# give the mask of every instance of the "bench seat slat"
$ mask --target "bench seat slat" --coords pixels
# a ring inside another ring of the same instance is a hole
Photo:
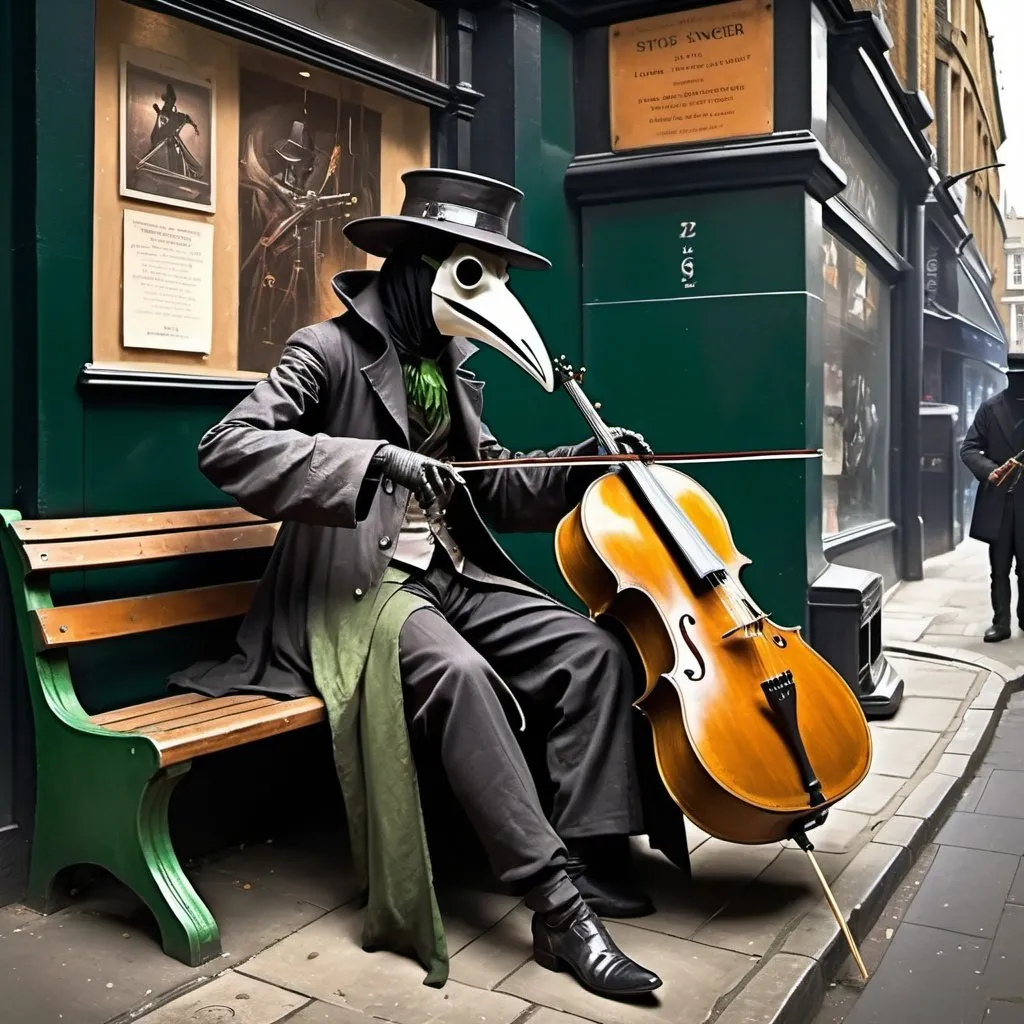
[[[132,598],[108,600],[36,610],[35,615],[37,649],[46,650],[198,623],[215,621],[244,615],[250,606],[258,582],[247,581],[236,583],[184,590]]]
[[[275,703],[273,699],[254,695],[233,695],[214,699],[199,694],[199,700],[186,705],[168,706],[160,699],[138,707],[142,714],[107,725],[110,731],[150,733],[156,731],[167,731],[230,714],[235,714],[241,709],[252,710]]]
[[[190,555],[270,547],[275,539],[280,524],[261,523],[221,529],[209,529],[147,535],[25,545],[22,551],[29,571],[47,571],[63,569],[85,569],[144,563]]]
[[[132,726],[128,724],[124,725],[123,729],[115,728],[121,723],[131,723],[145,716],[157,707],[168,710],[208,699],[204,695],[195,693],[187,693],[159,699],[145,704],[128,706],[91,716],[90,720],[93,724],[100,725],[115,731],[131,731]]]
[[[322,700],[316,696],[291,700],[282,700],[245,695],[213,698],[190,694],[198,699],[185,704],[175,696],[91,717],[90,721],[116,732],[134,732],[146,735],[158,747],[163,768],[195,757],[235,747],[260,739],[310,726],[325,720],[326,714]],[[142,720],[155,713],[159,716],[161,712],[171,717],[143,724]],[[115,720],[110,717],[116,714],[123,716]]]
[[[15,523],[12,528],[16,536],[25,543],[60,541],[167,532],[181,530],[228,526],[264,522],[261,518],[237,507],[156,513],[41,520],[25,520]]]
[[[166,766],[189,760],[194,757],[233,747],[267,737],[303,728],[325,720],[326,714],[323,703],[318,696],[292,700],[275,701],[272,706],[250,711],[243,710],[235,715],[200,724],[190,729],[177,729],[170,733],[156,732],[148,735],[160,750],[161,765]]]

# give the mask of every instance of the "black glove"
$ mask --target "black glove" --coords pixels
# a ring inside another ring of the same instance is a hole
[[[611,427],[609,431],[613,437],[627,453],[652,455],[653,451],[640,433],[625,428]],[[600,443],[593,438],[585,442],[583,454],[599,454]]]
[[[371,461],[371,468],[391,478],[396,484],[408,488],[415,496],[424,510],[435,505],[439,508],[444,508],[450,500],[456,486],[465,482],[461,475],[451,466],[410,450],[390,445],[386,445],[376,453]]]

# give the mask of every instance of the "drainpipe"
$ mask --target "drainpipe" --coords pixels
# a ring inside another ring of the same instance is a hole
[[[907,14],[907,91],[915,95],[920,89],[920,70],[919,66],[920,56],[920,0],[907,0],[906,10]]]

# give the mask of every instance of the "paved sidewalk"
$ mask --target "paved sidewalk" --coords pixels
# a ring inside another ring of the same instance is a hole
[[[864,945],[863,953],[873,975],[865,986],[844,971],[841,983],[830,991],[816,1024],[1020,1024],[1024,1019],[1024,693],[1010,699],[985,760],[932,845],[928,844],[902,890],[892,900]]]
[[[20,908],[0,909],[0,1019],[6,1024],[100,1024],[141,1019],[147,1024],[272,1024],[285,1020],[308,1024],[371,1024],[372,1019],[402,1024],[580,1024],[677,1024],[761,1024],[810,1021],[847,954],[804,855],[788,843],[755,848],[725,844],[690,828],[693,880],[689,886],[667,860],[638,845],[642,868],[659,910],[653,917],[609,926],[626,950],[663,976],[666,985],[646,1005],[617,1003],[591,996],[566,977],[541,970],[530,958],[529,915],[518,901],[493,890],[447,888],[440,893],[452,957],[452,981],[441,991],[422,986],[422,969],[404,958],[359,950],[360,918],[340,836],[259,843],[192,866],[189,874],[223,928],[224,957],[196,970],[165,957],[154,940],[150,920],[131,895],[116,886],[94,886],[64,911],[44,918]],[[821,864],[855,933],[863,937],[956,800],[986,747],[1024,656],[1024,640],[982,648],[979,637],[988,616],[984,549],[972,544],[928,565],[928,581],[899,588],[885,610],[893,661],[906,680],[908,696],[892,721],[872,723],[874,758],[871,775],[813,835]]]

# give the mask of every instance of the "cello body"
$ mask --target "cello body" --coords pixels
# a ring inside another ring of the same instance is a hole
[[[591,484],[580,504],[561,521],[554,541],[561,574],[596,619],[614,617],[633,639],[645,670],[644,691],[635,703],[650,723],[659,775],[672,799],[691,821],[711,835],[733,843],[762,844],[791,838],[823,820],[827,808],[851,792],[865,777],[871,764],[871,740],[866,718],[852,690],[834,668],[805,642],[798,628],[779,628],[759,609],[739,583],[739,572],[750,561],[736,549],[726,517],[712,496],[692,478],[661,465],[606,474]],[[718,570],[699,572],[701,550],[718,557]],[[693,548],[694,531],[705,548]]]

